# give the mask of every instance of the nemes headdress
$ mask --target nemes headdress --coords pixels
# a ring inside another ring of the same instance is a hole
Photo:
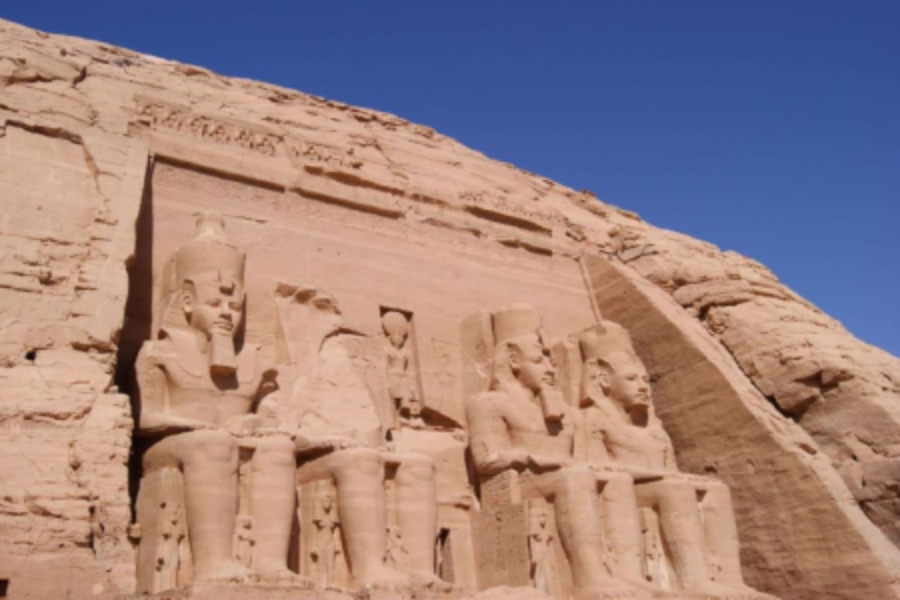
[[[628,331],[618,323],[604,320],[582,333],[579,340],[582,357],[584,361],[598,359],[608,363],[611,354],[623,352],[631,356],[636,356]]]
[[[514,339],[529,335],[540,335],[540,329],[541,325],[540,316],[532,306],[527,304],[514,304],[497,310],[493,315],[493,327],[494,341],[495,347]]]
[[[496,388],[502,380],[506,380],[514,377],[509,370],[508,361],[509,352],[508,342],[528,336],[540,336],[540,316],[531,305],[519,303],[506,306],[494,311],[492,318],[493,348],[493,363],[492,388]]]
[[[175,255],[175,279],[179,284],[187,280],[217,276],[221,286],[232,287],[236,285],[243,285],[246,255],[227,240],[224,230],[224,222],[220,214],[213,212],[204,212],[197,216],[195,237],[180,247]]]
[[[541,329],[541,319],[539,313],[529,304],[520,303],[501,308],[493,314],[493,329],[495,348],[495,369],[492,384],[494,388],[501,385],[501,381],[511,375],[502,368],[498,372],[497,365],[502,364],[507,352],[505,344],[513,340],[529,336],[534,336],[537,343],[543,346],[543,339]],[[558,421],[562,419],[564,414],[563,403],[558,390],[554,388],[549,388],[541,390],[540,399],[544,418],[549,421]]]

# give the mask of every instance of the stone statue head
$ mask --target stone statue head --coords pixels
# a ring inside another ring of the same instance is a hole
[[[652,401],[649,377],[643,363],[634,351],[629,334],[625,328],[611,321],[603,321],[580,335],[580,343],[583,365],[581,396],[583,406],[608,398],[628,411],[637,410],[649,410]]]
[[[400,350],[408,338],[410,326],[406,316],[396,311],[388,311],[382,318],[382,323],[384,331],[393,347]]]
[[[320,505],[326,512],[330,511],[333,507],[334,503],[334,491],[328,489],[322,493],[320,497]]]
[[[499,389],[509,384],[516,382],[537,395],[545,388],[555,386],[556,380],[556,370],[550,358],[549,352],[543,342],[540,331],[540,317],[532,306],[524,304],[515,304],[496,311],[493,316],[493,329],[495,346],[492,385],[492,389]]]
[[[176,253],[174,261],[177,301],[190,328],[211,341],[211,370],[227,373],[235,370],[234,339],[242,321],[244,305],[244,277],[245,255],[225,238],[223,218],[217,213],[201,213],[197,218],[197,231],[195,237],[183,245]]]

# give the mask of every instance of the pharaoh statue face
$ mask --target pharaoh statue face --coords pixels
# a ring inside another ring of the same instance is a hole
[[[650,407],[651,402],[651,391],[648,374],[642,362],[635,352],[629,334],[622,326],[610,321],[603,321],[580,335],[580,343],[584,364],[582,384],[582,401],[587,405],[609,398],[628,411]]]
[[[243,315],[243,288],[233,281],[228,282],[226,277],[218,273],[218,277],[199,277],[192,281],[185,282],[183,293],[182,306],[187,320],[190,326],[210,338],[220,336],[233,338],[240,326]]]
[[[495,312],[492,316],[492,326],[494,337],[494,366],[491,386],[499,389],[514,383],[536,396],[541,395],[542,389],[555,386],[556,380],[556,370],[550,358],[549,353],[542,340],[540,316],[532,306],[521,303],[507,306]]]
[[[628,410],[635,408],[650,406],[651,399],[650,380],[643,363],[636,357],[624,352],[618,352],[603,360],[594,358],[586,361],[584,367],[584,387],[587,399],[596,402],[603,398],[609,398]]]
[[[538,335],[534,334],[512,340],[508,343],[509,353],[509,367],[515,377],[521,385],[537,394],[544,388],[554,386],[556,379],[556,370],[547,352]]]
[[[242,320],[244,297],[243,289],[245,254],[228,242],[224,232],[224,223],[221,216],[215,213],[198,214],[196,236],[181,246],[175,255],[176,290],[186,322],[193,331],[199,334],[198,338],[207,340],[210,344],[199,348],[209,356],[211,372],[226,375],[234,372],[236,368],[234,339]]]
[[[627,409],[650,406],[651,400],[651,390],[649,377],[643,364],[638,358],[624,352],[618,352],[609,357],[609,363],[596,365],[601,373],[599,378],[604,386],[609,397]]]

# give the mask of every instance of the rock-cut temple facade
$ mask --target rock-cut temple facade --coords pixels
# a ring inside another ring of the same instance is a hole
[[[900,600],[900,360],[855,338],[836,321],[780,283],[763,264],[647,223],[633,213],[477,153],[427,127],[394,116],[80,39],[46,34],[0,20],[0,599],[355,598],[534,599]]]

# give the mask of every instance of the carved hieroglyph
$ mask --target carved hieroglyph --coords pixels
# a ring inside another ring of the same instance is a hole
[[[552,549],[553,535],[549,527],[548,515],[546,510],[542,507],[533,511],[529,525],[529,539],[530,575],[532,585],[540,591],[551,594],[551,579],[553,575],[552,557],[551,553]]]
[[[314,579],[322,588],[339,584],[336,574],[338,565],[341,558],[340,523],[337,513],[336,499],[330,482],[324,481],[318,487],[322,490],[314,496],[313,539],[308,550],[315,566],[316,573]]]

